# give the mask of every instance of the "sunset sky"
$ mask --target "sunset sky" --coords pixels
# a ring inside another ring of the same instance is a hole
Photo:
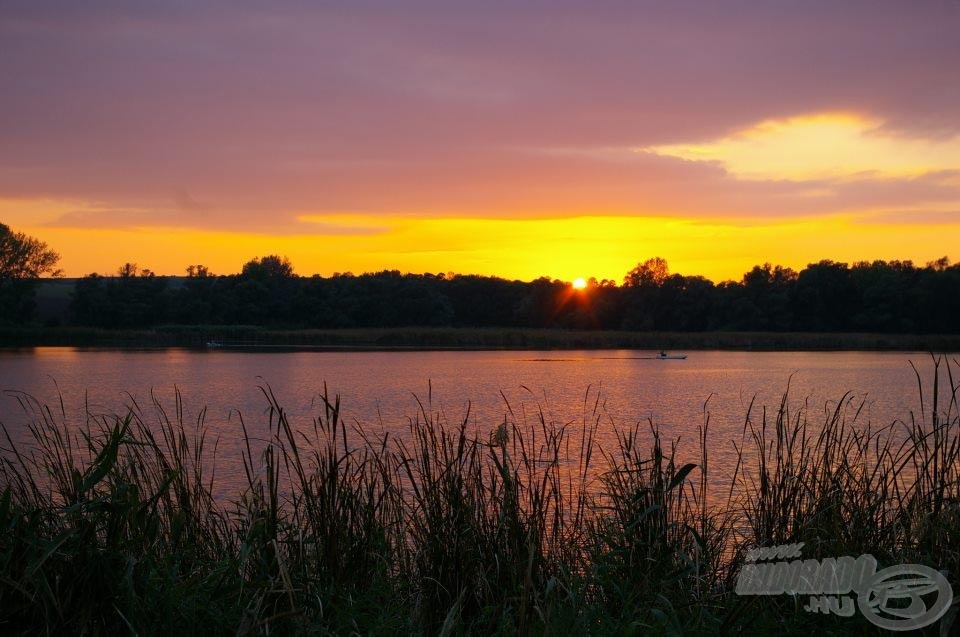
[[[753,264],[770,262],[798,268],[821,259],[843,260],[960,258],[960,1],[871,2],[452,2],[52,2],[0,0],[0,222],[43,239],[60,253],[67,276],[112,272],[126,260],[165,274],[182,274],[188,264],[203,263],[216,273],[231,273],[255,255],[288,255],[299,274],[382,270],[494,274],[511,278],[621,278],[636,262],[662,255],[677,272],[736,280]]]

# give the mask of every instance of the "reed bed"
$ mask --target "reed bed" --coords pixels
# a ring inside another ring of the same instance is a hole
[[[30,419],[30,442],[18,446],[6,430],[0,461],[0,631],[11,633],[141,634],[200,633],[612,634],[841,633],[875,633],[865,618],[806,613],[798,596],[738,596],[734,589],[748,549],[804,542],[803,558],[874,555],[881,566],[912,562],[938,568],[960,592],[960,387],[953,376],[960,363],[936,357],[930,387],[916,374],[922,407],[908,418],[876,428],[862,421],[860,407],[848,394],[819,422],[806,409],[792,410],[787,396],[772,410],[752,405],[745,416],[736,470],[721,494],[709,479],[710,417],[705,407],[693,462],[682,462],[677,442],[663,439],[653,422],[617,428],[614,448],[602,449],[595,434],[603,424],[599,402],[585,402],[582,419],[564,425],[510,411],[502,423],[483,432],[467,417],[452,423],[433,408],[429,393],[405,435],[394,438],[345,421],[338,398],[323,390],[318,416],[304,428],[292,423],[269,387],[262,387],[270,433],[266,440],[251,436],[243,420],[245,485],[231,499],[214,498],[216,443],[208,440],[203,415],[186,421],[179,396],[171,413],[155,398],[145,407],[132,402],[128,413],[70,422],[62,405],[52,409],[21,393],[16,396]],[[926,634],[949,634],[955,627],[956,606]]]

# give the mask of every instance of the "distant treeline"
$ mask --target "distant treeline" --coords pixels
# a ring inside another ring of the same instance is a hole
[[[622,282],[589,280],[586,288],[578,291],[565,282],[542,277],[529,283],[475,275],[408,274],[392,271],[355,275],[297,277],[287,259],[270,256],[248,262],[240,274],[214,275],[202,266],[190,266],[185,277],[164,277],[126,263],[115,276],[92,275],[76,280],[67,321],[71,325],[115,329],[145,328],[161,325],[238,325],[308,329],[400,327],[555,328],[646,331],[784,331],[803,332],[960,333],[960,265],[951,265],[946,258],[919,267],[908,261],[845,263],[821,261],[798,271],[768,264],[754,267],[739,280],[716,284],[703,277],[671,274],[664,259],[650,259],[630,271]]]

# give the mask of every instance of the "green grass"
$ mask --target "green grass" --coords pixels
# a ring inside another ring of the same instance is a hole
[[[709,475],[710,424],[707,412],[690,462],[675,442],[662,439],[652,423],[618,428],[614,448],[604,449],[595,441],[602,409],[585,402],[581,420],[564,424],[513,413],[491,431],[478,430],[469,419],[451,423],[434,410],[429,394],[405,435],[396,438],[345,424],[339,401],[323,390],[320,415],[311,423],[292,424],[268,387],[263,389],[271,433],[267,441],[245,435],[245,483],[230,500],[216,500],[212,464],[217,452],[201,421],[186,422],[178,399],[171,413],[158,403],[113,416],[90,418],[81,426],[25,395],[17,395],[31,420],[30,444],[15,446],[7,436],[0,462],[0,628],[4,633],[271,634],[281,633],[382,634],[764,634],[872,634],[876,629],[858,614],[849,618],[808,614],[792,596],[744,597],[733,592],[748,547],[805,542],[803,558],[875,555],[881,567],[914,562],[944,570],[956,592],[960,589],[960,424],[953,364],[936,359],[933,384],[946,375],[951,395],[922,391],[932,397],[913,418],[876,429],[866,425],[848,397],[822,422],[810,422],[806,411],[792,412],[786,399],[772,410],[751,407],[744,420],[737,470],[722,490]],[[948,635],[956,610],[926,633]]]

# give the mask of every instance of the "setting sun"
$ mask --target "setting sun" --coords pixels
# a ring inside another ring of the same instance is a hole
[[[581,290],[586,288],[587,284],[584,278],[578,276],[572,283],[572,287],[576,289]]]

